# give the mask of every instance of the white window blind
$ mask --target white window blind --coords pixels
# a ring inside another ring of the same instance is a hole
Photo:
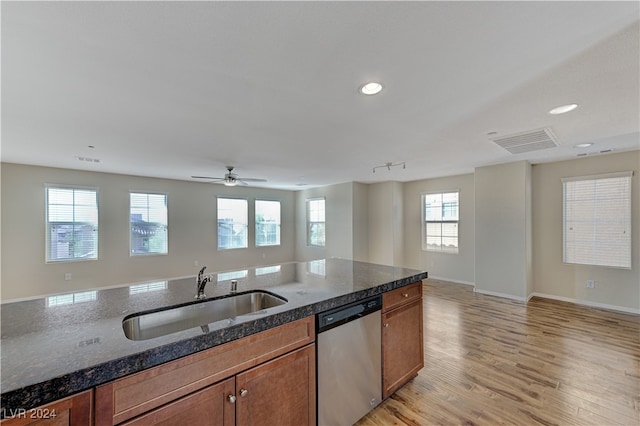
[[[631,269],[631,186],[632,172],[621,172],[612,174],[567,178],[563,179],[563,234],[564,248],[563,261],[567,263],[593,265]]]
[[[168,196],[164,194],[134,193],[130,193],[130,245],[131,255],[168,254],[168,215],[167,202]]]
[[[97,189],[47,186],[46,191],[46,262],[52,262],[97,259],[98,253],[98,216]]]

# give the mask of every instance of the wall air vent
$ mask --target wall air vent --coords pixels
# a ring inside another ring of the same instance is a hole
[[[545,149],[557,147],[558,145],[556,138],[550,128],[545,128],[538,130],[530,131],[513,135],[500,137],[491,139],[492,141],[512,154],[520,154]]]

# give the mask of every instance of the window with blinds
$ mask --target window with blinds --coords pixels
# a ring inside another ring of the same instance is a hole
[[[89,260],[98,259],[98,212],[97,189],[70,187],[62,187],[46,186],[46,262]]]
[[[618,173],[593,176],[562,178],[563,189],[563,263],[604,266],[631,269],[631,188],[632,172],[622,172]]]
[[[166,194],[144,193],[130,193],[130,255],[168,254],[168,212],[167,203],[168,197]]]

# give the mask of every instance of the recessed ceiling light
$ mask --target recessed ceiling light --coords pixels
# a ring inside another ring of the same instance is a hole
[[[549,113],[550,114],[556,115],[561,114],[572,111],[573,110],[577,108],[579,106],[576,104],[566,104],[568,105],[564,105],[556,107],[550,110]]]
[[[381,83],[375,82],[368,82],[360,87],[360,92],[365,95],[373,95],[377,94],[381,91],[383,87]]]
[[[589,147],[593,145],[593,143],[580,143],[575,145],[574,144],[574,148],[585,148]]]

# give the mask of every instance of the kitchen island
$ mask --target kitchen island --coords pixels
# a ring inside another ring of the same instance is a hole
[[[146,340],[133,341],[125,337],[121,321],[130,314],[193,302],[196,289],[193,277],[164,281],[150,282],[98,290],[92,290],[1,305],[2,328],[1,353],[2,417],[9,417],[20,410],[28,410],[154,367],[307,318],[324,311],[419,282],[427,277],[426,272],[416,270],[338,259],[306,261],[214,274],[204,290],[209,299],[228,296],[232,278],[238,281],[237,293],[258,290],[265,290],[285,298],[287,303],[254,313],[208,324],[206,328],[197,327]]]

